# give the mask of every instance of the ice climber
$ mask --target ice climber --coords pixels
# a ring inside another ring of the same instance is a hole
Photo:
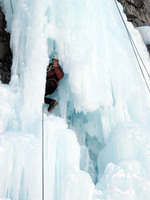
[[[56,100],[49,98],[46,96],[52,94],[56,89],[58,85],[59,80],[60,80],[64,77],[64,73],[60,65],[59,64],[58,56],[56,54],[52,59],[52,63],[49,64],[47,68],[46,84],[45,93],[45,99],[44,99],[46,104],[49,104],[48,110],[49,112],[59,103]]]

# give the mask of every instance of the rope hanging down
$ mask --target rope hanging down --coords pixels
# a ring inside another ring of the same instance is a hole
[[[117,8],[122,20],[128,35],[129,39],[130,42],[134,53],[136,58],[141,72],[144,79],[146,85],[150,93],[150,88],[146,80],[144,73],[140,64],[140,62],[138,58],[138,55],[140,59],[142,64],[143,64],[143,66],[149,78],[150,78],[150,75],[141,57],[139,52],[138,51],[136,46],[130,33],[124,20],[119,8],[117,3],[116,0],[114,0],[115,3]]]
[[[44,170],[44,104],[43,102],[42,109],[42,200],[44,200],[44,189],[45,187],[44,182],[45,182],[44,175],[45,177]]]

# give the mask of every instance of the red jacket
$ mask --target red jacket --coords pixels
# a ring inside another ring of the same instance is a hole
[[[64,77],[64,73],[60,65],[57,66],[59,67],[53,67],[53,65],[54,64],[50,63],[47,68],[47,75],[46,79],[48,80],[52,80],[56,82],[58,86],[59,79],[60,80]]]

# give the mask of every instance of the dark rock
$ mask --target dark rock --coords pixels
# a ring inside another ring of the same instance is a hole
[[[150,54],[150,44],[148,45],[147,46],[148,51]]]
[[[142,26],[149,26],[150,24],[150,4],[149,0],[117,0],[122,4],[124,11],[125,15],[126,14],[128,21],[132,22],[135,27]]]
[[[0,81],[1,79],[2,83],[7,84],[10,82],[11,74],[12,57],[12,55],[10,47],[10,35],[9,33],[5,31],[6,25],[5,17],[1,10],[1,7],[0,10]]]
[[[2,12],[0,8],[0,23],[1,21],[0,25],[0,29],[4,29],[6,27],[6,23],[4,14]]]
[[[1,41],[0,44],[0,60],[1,62],[4,57],[5,53],[5,47],[3,43]]]
[[[143,0],[127,0],[128,3],[136,7],[136,8],[140,8],[143,4]]]

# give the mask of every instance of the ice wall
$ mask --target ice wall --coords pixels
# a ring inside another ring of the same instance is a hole
[[[74,132],[68,129],[66,124],[63,120],[58,117],[50,116],[49,117],[45,116],[45,131],[46,135],[45,142],[45,153],[46,151],[45,159],[46,163],[45,178],[45,199],[53,200],[54,199],[65,200],[74,199],[72,200],[80,199],[84,199],[91,200],[94,188],[94,184],[92,182],[91,178],[88,174],[84,172],[79,169],[80,157],[80,148],[75,135]]]
[[[41,195],[41,149],[38,141],[34,136],[27,133],[19,132],[14,132],[5,132],[0,135],[0,160],[1,158],[0,167],[0,197],[3,197],[16,200],[19,199],[25,200],[26,199],[40,199]]]
[[[44,20],[45,20],[45,9],[42,10],[43,2],[34,2],[31,4],[27,1],[22,2],[12,1],[13,3],[14,15],[12,15],[9,3],[11,1],[0,2],[9,21],[8,29],[11,33],[12,39],[11,43],[13,54],[12,79],[9,86],[5,86],[1,84],[0,90],[1,96],[1,138],[0,151],[1,155],[0,178],[1,182],[0,189],[0,197],[23,200],[30,199],[41,199],[42,180],[41,171],[41,142],[42,120],[42,105],[44,96],[46,69],[48,62],[50,52],[48,52],[50,47],[47,47],[47,43],[51,45]],[[79,166],[80,158],[80,149],[74,133],[68,130],[66,124],[58,118],[49,118],[45,117],[44,125],[45,129],[45,146],[45,195],[47,199],[67,199],[91,199],[94,186],[90,177],[88,174],[80,170]],[[36,6],[41,9],[41,13],[37,11]],[[40,26],[40,21],[43,26]],[[39,51],[41,55],[40,58]],[[59,127],[57,126],[59,122]]]
[[[140,27],[137,27],[137,28],[141,34],[142,37],[145,43],[146,44],[150,44],[150,27],[148,26],[144,26]]]
[[[1,117],[0,132],[3,139],[1,146],[1,170],[0,177],[1,182],[0,197],[15,199],[41,199],[41,144],[42,116],[42,106],[44,94],[46,67],[52,55],[57,52],[66,77],[61,81],[57,92],[52,96],[59,101],[59,105],[52,114],[59,116],[47,116],[46,105],[44,123],[46,140],[45,159],[46,164],[45,173],[45,189],[46,199],[86,200],[109,199],[115,200],[126,199],[148,199],[150,193],[149,184],[149,135],[150,97],[138,65],[126,32],[113,0],[78,1],[66,0],[38,0],[34,1],[24,0],[12,0],[13,12],[9,0],[1,1],[0,2],[5,13],[8,24],[7,30],[11,32],[11,45],[13,53],[12,79],[9,86],[0,85],[1,101],[0,109]],[[140,35],[131,24],[127,23],[129,29],[149,72],[149,58],[146,48]],[[95,190],[89,174],[97,185]],[[66,123],[74,131],[68,130]],[[144,71],[147,80],[149,85],[149,78]],[[10,163],[9,167],[5,169],[6,163]],[[78,143],[82,146],[80,150]],[[16,176],[19,177],[13,182]],[[78,140],[76,140],[75,132]]]
[[[39,2],[35,6],[34,2],[32,5],[29,1],[11,1],[2,1],[1,3],[5,13],[8,21],[8,29],[11,33],[11,44],[13,55],[12,75],[12,79],[10,84],[12,89],[18,94],[17,104],[16,106],[19,123],[21,130],[33,133],[38,135],[40,131],[39,121],[41,117],[42,104],[45,85],[45,67],[48,63],[47,48],[46,40],[43,33],[44,23],[44,15],[42,18],[42,14],[44,9],[44,4]],[[14,14],[12,13],[11,6],[10,2],[12,2],[13,10]],[[37,7],[40,7],[40,11],[37,12]],[[41,76],[38,75],[41,74]]]
[[[81,199],[92,199],[94,185],[89,175],[79,169],[80,155],[80,148],[77,142],[74,132],[68,129],[66,123],[61,119],[57,117],[53,116],[47,117],[45,114],[45,144],[44,148],[45,154],[45,199],[54,200],[54,199],[65,200],[74,199],[72,200]],[[41,153],[41,145],[38,140],[34,135],[22,132],[14,132],[5,132],[0,135],[0,160],[1,158],[0,167],[0,197],[7,197],[11,199],[18,200],[35,199],[39,200],[42,199],[42,184],[41,180],[42,174],[41,166],[42,162]]]

